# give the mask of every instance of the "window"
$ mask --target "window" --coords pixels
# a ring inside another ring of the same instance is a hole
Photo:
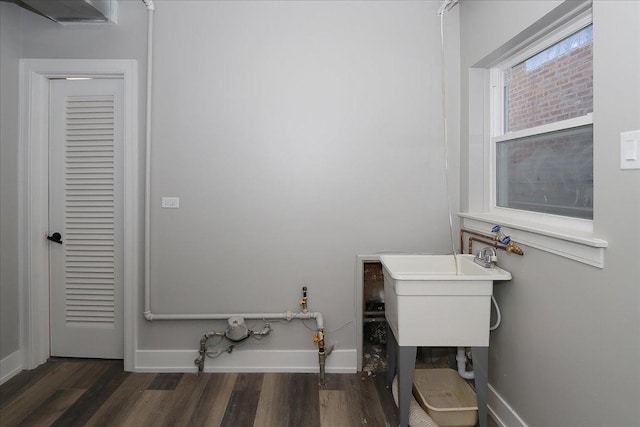
[[[494,92],[492,103],[493,128],[491,138],[493,169],[493,210],[511,210],[510,215],[538,213],[588,220],[593,220],[593,134],[592,130],[593,94],[592,52],[593,30],[589,15],[563,28],[542,42],[520,51],[501,66],[492,70],[492,84]]]
[[[592,45],[594,41],[594,30],[592,24],[591,2],[565,2],[475,63],[469,70],[469,116],[468,211],[460,213],[463,227],[485,233],[498,223],[519,244],[599,268],[603,267],[607,241],[597,238],[594,231],[593,168],[594,161],[593,138],[593,98]]]

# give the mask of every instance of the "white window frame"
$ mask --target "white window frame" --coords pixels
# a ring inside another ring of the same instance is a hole
[[[504,132],[504,71],[543,51],[558,42],[593,23],[590,9],[555,31],[509,58],[505,61],[490,69],[490,131],[489,156],[490,162],[489,214],[508,217],[524,222],[556,227],[560,225],[565,228],[579,232],[593,232],[593,221],[590,220],[503,207],[497,205],[497,184],[496,180],[497,168],[496,161],[497,143],[514,140],[520,138],[569,129],[593,124],[593,113],[578,117],[512,132]]]
[[[504,116],[502,106],[504,98],[503,71],[529,58],[593,23],[591,6],[588,2],[586,6],[569,18],[561,16],[552,26],[537,32],[535,36],[513,45],[486,66],[484,61],[470,75],[470,92],[474,93],[474,99],[484,99],[483,113],[479,111],[475,101],[470,101],[470,157],[470,201],[470,212],[460,213],[463,228],[489,233],[493,225],[500,224],[505,232],[516,242],[600,268],[604,268],[604,249],[609,243],[594,236],[594,221],[585,219],[501,207],[496,205],[496,144],[509,140],[554,131],[593,124],[593,112],[584,116],[513,132],[504,133]],[[477,165],[477,144],[476,135],[483,134],[483,165]],[[472,194],[479,188],[475,181],[479,179],[482,170],[482,195]],[[477,127],[480,119],[483,123],[483,131]],[[474,86],[483,80],[484,88]],[[594,202],[594,219],[596,207]]]

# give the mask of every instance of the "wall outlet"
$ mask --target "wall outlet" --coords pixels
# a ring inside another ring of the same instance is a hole
[[[164,208],[172,208],[176,209],[179,208],[179,197],[162,197],[161,207]]]

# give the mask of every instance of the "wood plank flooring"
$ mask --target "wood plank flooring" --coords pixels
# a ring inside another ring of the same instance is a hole
[[[395,408],[391,396],[384,388],[384,375],[370,376],[359,374],[327,374],[327,385],[319,387],[317,374],[280,373],[252,374],[238,373],[172,374],[124,373],[122,361],[65,359],[52,359],[33,371],[24,371],[0,386],[0,426],[190,426],[259,427],[302,426],[308,427],[391,426],[398,424]]]

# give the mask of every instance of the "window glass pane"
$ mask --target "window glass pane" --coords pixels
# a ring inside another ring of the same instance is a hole
[[[593,36],[592,25],[590,25],[504,72],[505,96],[505,131],[515,131],[554,122],[582,116],[593,111],[592,93],[593,89],[592,66],[592,40]]]
[[[496,205],[504,207],[588,219],[593,219],[593,140],[592,125],[575,128],[496,143]]]

